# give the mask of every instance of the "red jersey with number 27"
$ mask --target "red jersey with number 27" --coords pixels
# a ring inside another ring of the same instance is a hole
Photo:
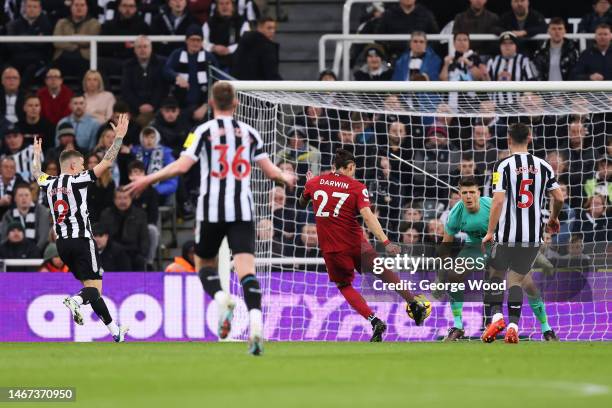
[[[360,245],[364,238],[362,228],[356,217],[361,209],[370,206],[369,194],[365,185],[350,177],[337,173],[331,173],[326,175],[314,177],[306,183],[303,195],[305,199],[313,201],[319,246],[323,253],[341,252]]]

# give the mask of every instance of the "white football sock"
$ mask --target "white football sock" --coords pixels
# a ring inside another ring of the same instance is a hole
[[[508,331],[510,328],[514,328],[518,334],[518,328],[517,324],[514,323],[510,323],[507,328]]]
[[[249,311],[250,325],[250,336],[257,336],[261,337],[263,328],[263,319],[261,310],[257,309],[252,309]]]
[[[110,321],[112,322],[107,325],[106,325],[109,330],[111,334],[111,335],[115,336],[119,334],[119,328],[115,322],[114,321]]]
[[[501,319],[503,319],[503,314],[501,313],[495,313],[492,318],[492,322],[495,322]]]
[[[71,298],[80,306],[81,304],[82,306],[84,301],[83,298],[79,295],[75,295]]]

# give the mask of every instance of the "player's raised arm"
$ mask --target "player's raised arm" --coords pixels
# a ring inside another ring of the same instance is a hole
[[[284,184],[291,187],[295,186],[296,179],[295,175],[283,171],[271,161],[268,157],[264,157],[256,161],[256,162],[263,172],[266,177],[276,182]]]
[[[398,245],[391,243],[384,231],[376,215],[372,211],[369,207],[364,207],[360,209],[360,213],[366,225],[370,232],[372,232],[377,239],[384,244],[387,252],[392,255],[400,254],[400,248]]]
[[[93,170],[96,177],[100,177],[105,171],[112,167],[122,146],[123,140],[127,132],[129,123],[128,114],[121,114],[116,125],[111,122],[110,125],[115,133],[115,138],[113,143],[104,156],[101,162],[96,165]]]
[[[42,142],[42,138],[36,137],[34,141],[34,146],[32,164],[31,168],[33,177],[38,180],[40,176],[44,174],[41,169]]]
[[[181,155],[177,160],[171,163],[160,170],[138,179],[127,185],[125,188],[130,194],[137,196],[141,194],[148,186],[186,173],[196,163],[197,162],[187,155]]]

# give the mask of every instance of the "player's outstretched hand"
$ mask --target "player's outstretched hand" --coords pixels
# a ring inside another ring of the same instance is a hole
[[[492,245],[494,242],[494,237],[493,233],[487,233],[483,239],[482,241],[481,248],[483,253],[486,253],[486,248],[488,244]]]
[[[546,231],[552,234],[557,234],[560,230],[560,223],[558,218],[550,218],[547,224]]]
[[[284,184],[291,188],[295,187],[297,180],[295,173],[285,172],[283,172],[281,177],[282,177]]]
[[[40,157],[42,152],[42,137],[38,136],[40,137],[35,137],[34,144],[33,149],[34,147],[34,154],[36,157]]]
[[[128,114],[124,113],[120,114],[118,119],[117,124],[110,122],[111,127],[115,133],[115,138],[124,138],[127,133],[129,123],[129,119]]]
[[[124,191],[126,191],[133,197],[137,197],[141,195],[148,186],[149,184],[145,177],[141,177],[128,184],[124,187]]]
[[[393,256],[397,255],[401,253],[401,248],[399,245],[392,243],[388,243],[385,247],[386,254],[392,256]]]
[[[308,170],[306,174],[306,180],[307,182],[313,178],[314,176],[314,175],[311,170]]]

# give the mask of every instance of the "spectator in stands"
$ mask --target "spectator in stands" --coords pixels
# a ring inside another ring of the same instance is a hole
[[[30,85],[36,75],[37,71],[42,71],[50,57],[51,51],[50,43],[42,43],[38,44],[28,43],[8,43],[7,47],[11,55],[10,60],[10,64],[15,67],[22,73],[24,86],[26,87]],[[52,27],[46,15],[42,13],[41,0],[24,0],[23,5],[25,9],[23,14],[20,14],[16,20],[7,25],[6,30],[6,34],[10,36],[47,36],[52,34]]]
[[[147,215],[147,225],[149,236],[149,250],[146,259],[148,265],[153,265],[155,259],[156,253],[160,238],[160,232],[158,228],[158,224],[160,220],[159,215],[159,196],[156,188],[160,186],[153,187],[149,186],[143,193],[136,197],[133,197],[133,203],[134,207],[139,208],[145,211]],[[146,175],[146,168],[144,163],[139,160],[134,160],[128,164],[128,175],[130,182],[134,181]],[[151,266],[146,269],[153,269]]]
[[[392,153],[406,160],[410,160],[411,143],[411,139],[407,134],[406,125],[399,120],[395,115],[389,118],[384,137],[380,137],[379,145],[388,145],[388,154]],[[389,157],[391,168],[391,172],[395,177],[399,179],[402,185],[408,185],[411,181],[412,170],[409,166],[397,159]]]
[[[572,72],[571,77],[572,80],[591,80],[595,81],[608,80],[612,80],[612,51],[610,48],[610,42],[612,38],[612,34],[610,26],[606,24],[599,24],[595,31],[595,43],[593,47],[582,52],[579,59]]]
[[[160,144],[161,135],[154,127],[149,126],[143,129],[140,135],[140,145],[134,145],[131,149],[131,153],[136,159],[144,164],[146,171],[146,175],[157,172],[166,166],[175,161],[170,148]],[[173,197],[177,190],[178,182],[178,177],[172,177],[155,185],[155,188],[159,195],[161,205],[173,205],[174,197]]]
[[[100,73],[94,70],[88,70],[84,76],[82,84],[86,103],[85,111],[101,124],[111,119],[113,106],[116,100],[112,93],[104,90],[104,82]]]
[[[131,160],[130,147],[127,145],[122,145],[118,155],[118,158],[111,168],[111,174],[116,186],[124,185],[128,183],[127,170],[127,165]],[[93,151],[101,160],[112,145],[115,135],[114,130],[110,127],[104,127],[100,135],[98,142],[93,150]]]
[[[354,76],[355,80],[360,81],[387,81],[392,79],[393,71],[387,61],[385,53],[381,46],[376,44],[372,44],[366,47],[365,52],[366,62],[359,70],[355,71]]]
[[[563,182],[567,184],[568,180],[568,164],[567,157],[563,151],[559,150],[550,150],[546,155],[546,160],[552,168],[556,178],[559,182]]]
[[[108,225],[101,223],[96,223],[93,228],[93,234],[101,266],[106,271],[118,272],[121,271],[129,271],[133,270],[132,265],[131,258],[126,251],[124,247],[113,239],[110,237],[111,230]]]
[[[317,229],[315,224],[304,224],[301,229],[301,233],[297,235],[295,240],[294,245],[285,245],[285,257],[311,258],[317,258],[321,256],[318,245]],[[323,272],[326,270],[324,265],[298,265],[297,270]]]
[[[7,232],[6,239],[0,246],[0,259],[35,259],[41,257],[41,252],[33,241],[25,238],[25,231],[23,225],[18,221],[14,221],[7,226]],[[23,271],[24,267],[12,267],[7,269],[7,271]]]
[[[456,32],[453,37],[453,42],[455,50],[454,55],[449,55],[444,58],[444,63],[440,72],[439,79],[443,81],[464,81],[481,80],[486,74],[486,67],[482,62],[478,53],[470,48],[470,38],[468,33]]]
[[[14,200],[15,206],[4,214],[0,222],[0,235],[2,242],[7,238],[9,225],[14,222],[20,223],[24,228],[25,238],[31,240],[37,247],[42,252],[47,243],[50,226],[50,213],[49,209],[42,205],[33,202],[32,193],[28,184],[23,183],[15,186],[14,191]]]
[[[472,128],[472,143],[466,150],[473,150],[473,156],[478,172],[484,174],[487,170],[491,170],[492,166],[497,160],[497,150],[491,140],[491,134],[489,128],[483,123],[477,123]]]
[[[431,11],[421,4],[416,4],[416,0],[399,0],[399,4],[389,6],[384,12],[379,23],[378,30],[378,34],[407,34],[419,31],[436,34],[440,31],[434,15]],[[396,42],[388,45],[389,54],[393,57],[396,57],[404,51],[404,46]]]
[[[360,19],[360,24],[356,30],[356,34],[375,34],[379,32],[379,28],[385,9],[384,3],[380,2],[372,2],[365,9],[365,14],[362,15]],[[361,55],[365,47],[365,44],[353,44],[351,47],[351,57],[350,64],[353,66],[358,57]]]
[[[116,185],[112,178],[111,169],[109,169],[98,177],[95,183],[89,185],[87,191],[87,202],[89,211],[89,215],[91,222],[96,223],[99,221],[102,211],[107,208],[110,208],[113,204],[114,193]],[[87,158],[86,163],[88,170],[92,170],[101,160],[96,154],[90,154]]]
[[[41,103],[39,98],[34,95],[25,96],[24,106],[25,120],[20,125],[21,130],[24,134],[24,138],[27,144],[31,144],[36,137],[42,138],[43,152],[55,145],[55,131],[54,127],[51,123],[41,116]]]
[[[174,258],[173,262],[166,267],[165,272],[170,272],[191,273],[195,272],[195,241],[189,240],[184,243],[182,247],[182,251],[181,255]]]
[[[284,244],[282,239],[279,235],[277,230],[274,229],[273,223],[270,219],[266,218],[262,218],[257,222],[256,231],[256,240],[263,242],[270,242],[271,244],[272,257],[283,257],[284,250],[283,248]],[[277,272],[282,271],[282,269],[274,266],[273,265],[272,270]]]
[[[580,215],[580,219],[574,223],[573,232],[583,234],[585,243],[608,242],[612,239],[612,223],[607,213],[607,201],[605,196],[596,194],[586,200]]]
[[[612,25],[612,11],[610,7],[610,0],[592,0],[593,8],[592,12],[582,17],[578,27],[578,33],[594,33],[598,25],[603,24]]]
[[[444,229],[444,225],[438,218],[433,218],[428,221],[425,234],[425,242],[432,244],[440,244],[444,235],[445,230]]]
[[[176,98],[169,96],[161,102],[159,111],[150,125],[157,129],[160,134],[162,144],[171,148],[176,159],[183,149],[183,145],[187,134],[191,126],[189,119],[181,111]]]
[[[456,15],[453,25],[453,33],[461,32],[475,34],[498,34],[502,32],[501,22],[498,15],[486,9],[487,0],[469,0],[470,5],[467,10]],[[492,54],[496,49],[486,42],[480,42],[474,41],[472,47],[482,54]]]
[[[138,13],[138,5],[136,0],[117,0],[117,12],[112,20],[105,22],[101,28],[101,35],[145,35],[149,33],[149,27]],[[103,71],[108,75],[117,75],[121,70],[122,62],[133,55],[134,42],[126,42],[124,43],[102,43],[99,45],[100,55],[100,65]]]
[[[511,10],[503,14],[500,18],[502,29],[513,32],[519,39],[519,44],[522,51],[530,53],[534,51],[537,47],[535,46],[536,42],[523,43],[522,39],[544,33],[546,32],[547,26],[544,15],[530,7],[529,0],[511,0]]]
[[[64,117],[68,116],[71,112],[70,107],[70,101],[74,93],[70,88],[63,84],[62,72],[56,68],[51,68],[46,72],[45,79],[45,86],[38,89],[37,94],[41,102],[41,115],[54,126]]]
[[[211,12],[211,6],[214,2],[214,0],[190,0],[187,5],[188,9],[201,26],[203,24],[209,19]]]
[[[134,55],[127,61],[123,64],[121,87],[121,97],[129,105],[132,115],[136,118],[136,122],[142,127],[146,126],[153,118],[156,110],[160,107],[161,100],[168,92],[168,88],[165,82],[159,79],[162,78],[165,61],[153,53],[152,42],[145,36],[139,36],[134,43]]]
[[[204,42],[206,51],[213,53],[216,57],[221,68],[229,72],[231,68],[233,56],[238,46],[238,42],[244,33],[250,30],[249,23],[237,13],[233,0],[218,0],[215,12],[203,26]]]
[[[518,38],[511,32],[504,32],[499,37],[500,41],[499,46],[500,54],[489,60],[487,64],[487,71],[486,80],[495,81],[526,81],[535,80],[536,76],[532,68],[531,62],[528,56],[517,52],[517,48]],[[494,99],[500,104],[512,103],[518,99],[518,94],[511,92],[497,92]]]
[[[534,56],[533,61],[539,76],[539,80],[550,81],[556,81],[569,80],[571,72],[578,60],[579,56],[579,49],[576,42],[565,38],[566,32],[566,28],[563,19],[556,17],[551,19],[548,28],[548,32],[550,39],[543,43],[541,47],[537,50]]]
[[[330,133],[333,128],[337,127],[334,115],[327,112],[322,107],[306,106],[303,112],[298,115],[295,121],[295,126],[300,126],[305,128],[308,135],[308,143],[317,148],[320,148],[321,143],[329,143],[331,137]]]
[[[296,163],[296,173],[303,178],[309,169],[314,174],[320,174],[321,158],[321,152],[317,149],[307,143],[307,133],[305,128],[298,126],[294,126],[288,130],[286,135],[287,141],[286,147],[277,153],[277,163],[282,162]]]
[[[282,240],[288,242],[292,242],[298,229],[297,225],[302,224],[304,220],[301,216],[299,220],[295,209],[295,205],[288,205],[287,200],[287,195],[284,188],[281,186],[274,186],[269,192],[270,211],[272,215],[274,227],[274,230],[282,234]]]
[[[426,76],[427,80],[438,81],[441,67],[441,60],[431,47],[428,47],[427,42],[426,33],[417,31],[412,33],[409,50],[402,54],[396,62],[392,80],[397,81],[409,81],[414,79],[414,74],[422,74]]]
[[[231,75],[240,80],[280,80],[282,79],[279,73],[279,44],[274,42],[277,26],[276,22],[273,18],[267,17],[258,19],[256,31],[252,31],[244,33],[239,42],[238,47],[234,54]]]
[[[109,235],[112,240],[117,242],[124,246],[128,255],[132,261],[132,269],[136,271],[145,271],[146,258],[149,250],[149,239],[146,213],[141,209],[133,206],[130,194],[122,188],[115,189],[114,206],[104,209],[101,215],[100,223],[109,227]]]
[[[24,182],[20,175],[17,174],[15,160],[10,156],[5,156],[0,159],[0,216],[3,216],[8,209],[12,206],[13,202],[14,189],[16,185]]]
[[[147,221],[149,225],[157,226],[159,219],[159,196],[156,189],[152,186],[149,186],[141,195],[132,198],[134,206],[143,209],[147,214]],[[134,181],[146,175],[146,169],[144,163],[138,160],[132,160],[128,166],[128,177],[130,182]]]
[[[375,179],[368,182],[368,190],[371,196],[371,200],[374,205],[380,221],[383,228],[388,234],[395,235],[395,238],[390,237],[393,241],[397,241],[399,237],[397,233],[400,215],[401,201],[405,195],[403,191],[404,189],[400,182],[399,178],[391,172],[391,166],[387,157],[379,157],[377,160],[377,167]]]
[[[55,50],[53,58],[55,64],[64,74],[78,77],[82,77],[89,67],[90,53],[90,42],[75,43],[58,42],[54,44]],[[72,0],[70,7],[70,16],[60,19],[55,26],[53,36],[88,35],[98,35],[100,32],[100,24],[95,18],[88,15],[88,5],[86,0]]]
[[[167,4],[162,6],[159,11],[159,14],[154,17],[151,23],[151,35],[185,35],[189,27],[197,25],[197,21],[187,8],[187,0],[167,0]],[[163,56],[169,56],[179,45],[175,42],[169,43],[156,43],[156,52]]]
[[[20,88],[21,81],[21,77],[18,71],[14,67],[8,66],[2,71],[1,80],[2,86],[0,89],[0,117],[4,118],[11,123],[23,122],[24,116],[23,107],[24,95]]]
[[[473,177],[477,179],[478,185],[481,185],[481,191],[484,184],[484,176],[477,166],[472,154],[468,153],[464,153],[459,164],[458,168],[454,170],[450,173],[450,184],[453,186],[457,186],[462,178],[467,177]]]
[[[192,26],[187,29],[185,40],[185,46],[174,50],[169,56],[164,69],[164,76],[167,81],[175,85],[173,92],[179,103],[180,107],[190,113],[191,118],[197,122],[202,121],[208,109],[207,101],[208,83],[208,65],[218,66],[217,59],[211,54],[203,49],[203,35],[201,29],[196,26]]]
[[[584,193],[586,197],[591,197],[596,194],[606,197],[611,204],[612,202],[612,157],[607,156],[598,160],[596,170],[594,176],[586,181],[584,185]]]
[[[75,130],[69,122],[59,123],[56,135],[58,145],[57,146],[46,151],[47,158],[51,160],[58,161],[60,155],[63,150],[76,150],[85,155],[88,150],[83,148],[78,144],[75,133]]]
[[[357,169],[354,177],[358,180],[364,180],[373,178],[375,173],[376,165],[376,147],[372,144],[365,144],[357,141],[357,132],[361,127],[353,128],[353,124],[347,120],[342,122],[339,130],[334,133],[334,138],[331,143],[322,144],[321,157],[321,169],[329,170],[329,166],[333,163],[333,158],[337,149],[341,148],[347,150],[355,156]]]
[[[150,26],[154,17],[158,15],[161,8],[165,0],[140,0],[139,5],[139,10],[146,24]],[[192,0],[189,2],[198,1],[200,0]]]
[[[31,158],[33,154],[33,146],[25,144],[24,136],[18,124],[14,124],[6,131],[4,138],[4,145],[1,151],[3,155],[11,156],[15,161],[17,173],[27,182],[33,181],[31,178],[31,166],[32,162]],[[45,159],[41,154],[41,160]]]
[[[559,232],[552,236],[552,243],[559,245],[565,245],[569,242],[571,233],[578,213],[569,205],[569,189],[567,184],[563,182],[559,182],[559,185],[563,194],[564,202],[561,210],[559,214],[560,228]]]
[[[43,264],[38,271],[41,272],[50,272],[65,273],[70,271],[59,255],[57,247],[55,243],[49,243],[44,250],[43,257]]]
[[[337,77],[335,72],[333,70],[327,69],[320,72],[318,80],[321,81],[337,81]]]
[[[64,123],[68,123],[73,126],[76,138],[76,144],[87,150],[91,150],[96,144],[96,135],[100,126],[100,124],[90,115],[86,113],[86,107],[87,103],[84,96],[81,94],[74,94],[70,100],[70,109],[72,113],[59,121],[56,129],[59,130],[59,126]],[[59,142],[59,138],[56,130],[56,146]]]
[[[402,235],[402,243],[411,246],[415,244],[417,244],[421,242],[421,235],[419,231],[415,228],[410,227],[403,230]],[[414,251],[417,252],[419,251]]]

